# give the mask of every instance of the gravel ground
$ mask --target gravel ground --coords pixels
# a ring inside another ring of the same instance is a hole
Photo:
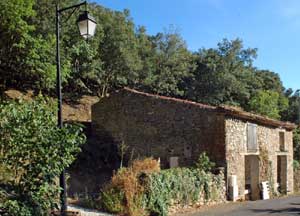
[[[86,209],[78,206],[72,205],[68,205],[68,210],[77,211],[79,211],[81,214],[81,216],[113,216],[113,215],[106,213],[101,212],[94,210],[90,209]]]

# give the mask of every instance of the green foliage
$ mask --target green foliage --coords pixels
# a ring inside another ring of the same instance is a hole
[[[268,178],[267,179],[269,183],[269,187],[271,199],[272,198],[279,196],[280,194],[277,188],[274,187],[274,177],[272,172],[273,168],[273,164],[272,161],[268,160],[268,164],[267,175]]]
[[[204,196],[204,200],[215,199],[219,199],[223,194],[217,194],[217,191],[222,191],[220,187],[222,187],[223,175],[216,176],[198,169],[180,168],[175,168],[177,169],[164,170],[159,173],[155,173],[149,176],[149,182],[145,193],[146,207],[149,212],[155,213],[162,216],[168,216],[168,209],[171,204],[177,204],[186,205],[194,203],[199,200],[201,195]],[[218,188],[214,188],[215,185]]]
[[[193,53],[188,50],[184,40],[176,29],[172,28],[152,36],[148,34],[145,27],[136,27],[128,10],[120,11],[112,11],[95,3],[89,5],[89,9],[99,24],[96,29],[95,37],[86,42],[79,36],[77,26],[73,25],[79,13],[77,10],[66,23],[66,19],[71,13],[67,11],[62,15],[61,48],[61,60],[64,91],[77,94],[91,94],[104,97],[116,89],[127,86],[144,91],[182,98],[214,105],[227,104],[241,107],[245,110],[257,112],[274,118],[296,122],[299,104],[297,92],[293,95],[287,95],[278,74],[268,70],[259,70],[253,66],[253,62],[257,56],[257,49],[245,48],[241,39],[230,40],[225,39],[220,42],[216,48],[201,49],[197,52]],[[55,16],[53,12],[57,0],[13,0],[11,1],[2,1],[0,5],[2,9],[0,13],[1,22],[0,27],[3,38],[0,43],[0,88],[16,87],[24,89],[29,88],[36,90],[42,90],[50,94],[54,92],[55,80],[55,25]],[[78,0],[65,0],[60,2],[60,7],[64,7],[78,3]],[[274,100],[268,99],[266,94],[262,95],[261,92],[272,92],[275,96]],[[268,107],[261,99],[268,100]],[[287,110],[287,97],[290,102]]]
[[[5,210],[4,216],[32,216],[33,209],[29,207],[24,203],[19,202],[15,200],[9,200],[0,205],[0,210],[1,208]]]
[[[112,213],[116,213],[125,212],[125,197],[124,192],[114,188],[111,188],[106,190],[101,193],[101,203],[103,203],[103,208]]]
[[[0,18],[2,21],[0,24],[1,33],[0,52],[0,85],[7,87],[12,87],[16,86],[25,88],[31,86],[37,89],[53,87],[53,83],[55,79],[55,66],[48,61],[49,57],[53,55],[51,51],[51,47],[54,47],[54,40],[50,38],[47,41],[35,32],[36,26],[31,23],[31,21],[36,14],[36,12],[33,8],[35,1],[33,0],[13,0],[11,1],[1,1],[0,6],[2,9],[0,13]]]
[[[104,209],[110,212],[132,216],[141,216],[145,215],[143,195],[144,189],[144,181],[146,176],[151,173],[158,172],[160,169],[159,162],[151,158],[147,158],[143,160],[134,160],[130,167],[124,168],[120,168],[113,176],[110,183],[105,187],[101,194],[101,202]]]
[[[215,49],[212,48],[208,49],[202,49],[195,53],[196,68],[193,72],[193,76],[188,79],[186,85],[186,97],[192,99],[192,100],[215,105],[222,104],[238,105],[239,106],[246,107],[248,101],[253,91],[256,87],[255,77],[253,71],[252,63],[256,56],[256,49],[250,49],[252,48],[244,49],[243,46],[242,41],[238,39],[230,41],[225,38],[222,42],[218,43],[218,47]]]
[[[0,105],[0,147],[1,157],[0,164],[10,170],[14,172],[13,181],[9,182],[10,188],[6,192],[16,194],[10,197],[6,202],[0,204],[0,208],[10,211],[15,208],[27,208],[31,215],[46,215],[49,209],[57,207],[57,195],[60,190],[56,183],[56,179],[59,174],[74,161],[76,153],[80,151],[80,144],[84,143],[85,138],[80,127],[75,125],[66,125],[61,130],[57,126],[56,113],[52,102],[39,96],[36,100],[28,102],[22,101],[13,101],[5,102]],[[10,215],[15,215],[11,212]]]
[[[300,161],[300,129],[298,126],[293,132],[293,139],[294,155],[294,159],[298,161]]]
[[[222,200],[223,196],[224,177],[223,173],[218,175],[214,175],[209,172],[194,168],[176,168],[167,170],[157,171],[157,165],[150,158],[143,161],[135,161],[132,167],[120,169],[112,179],[111,183],[107,187],[102,193],[101,197],[102,205],[105,209],[113,213],[133,215],[156,215],[167,216],[169,207],[174,204],[179,205],[187,205],[192,204],[202,199],[205,200]],[[130,203],[131,210],[128,212],[128,203]]]
[[[293,169],[296,170],[300,168],[300,162],[297,160],[293,160]]]
[[[281,80],[279,74],[273,72],[268,70],[255,70],[256,82],[258,82],[259,86],[259,89],[276,92],[279,94],[282,94],[284,90],[284,88]]]
[[[280,119],[280,112],[285,110],[288,106],[288,99],[281,96],[276,92],[272,91],[258,91],[256,95],[249,101],[250,109],[256,112],[274,119]]]
[[[282,118],[283,120],[292,122],[300,124],[300,90],[296,90],[295,93],[292,89],[288,89],[285,91],[285,95],[288,99],[289,103],[289,108],[285,110],[282,114]]]
[[[215,166],[215,163],[210,161],[209,157],[207,156],[206,152],[202,152],[204,153],[201,153],[196,163],[195,164],[196,168],[205,172],[210,172],[212,168],[216,167]]]
[[[117,12],[106,9],[98,5],[93,5],[92,11],[99,23],[101,23],[100,35],[97,35],[94,42],[95,44],[96,54],[94,59],[95,63],[92,69],[91,78],[95,79],[94,84],[98,87],[96,93],[100,96],[105,96],[109,91],[119,87],[133,83],[137,76],[137,72],[141,67],[141,61],[138,55],[138,50],[137,41],[134,24],[130,18],[129,11],[125,10],[124,12]]]
[[[194,66],[192,55],[188,50],[186,45],[184,41],[178,32],[171,28],[163,33],[159,33],[154,37],[151,38],[153,45],[155,51],[152,56],[155,69],[147,78],[147,82],[145,88],[150,90],[150,91],[164,95],[175,96],[184,96],[184,88],[182,88],[183,83],[186,78],[190,76],[191,71],[193,70]]]
[[[0,184],[6,184],[12,180],[13,179],[13,175],[14,175],[12,171],[7,168],[4,164],[0,164]],[[0,155],[0,162],[1,160],[1,153]]]

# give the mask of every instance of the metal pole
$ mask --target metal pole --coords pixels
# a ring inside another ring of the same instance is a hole
[[[62,113],[62,100],[61,85],[61,81],[60,60],[60,24],[59,26],[60,19],[59,6],[57,3],[56,8],[56,59],[57,75],[56,73],[57,79],[56,87],[57,89],[58,111],[57,116],[58,120],[57,124],[59,128],[63,128]],[[66,182],[65,184],[65,171],[63,171],[60,176],[60,186],[62,190],[60,194],[61,208],[61,215],[64,216],[66,215],[67,207]]]
[[[298,102],[298,127],[300,127],[300,89],[297,90]]]

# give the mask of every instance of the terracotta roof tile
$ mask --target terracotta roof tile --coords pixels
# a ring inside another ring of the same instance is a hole
[[[122,90],[132,93],[158,99],[176,102],[178,103],[187,104],[199,107],[199,108],[207,110],[224,114],[224,115],[234,117],[240,119],[254,122],[265,125],[285,128],[289,130],[295,129],[296,125],[292,123],[272,119],[268,117],[244,111],[240,108],[226,105],[216,106],[209,105],[182,99],[164,96],[139,91],[129,88],[126,87]]]

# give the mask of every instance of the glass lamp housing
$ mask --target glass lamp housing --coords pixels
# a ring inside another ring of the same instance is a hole
[[[91,37],[94,36],[96,27],[96,23],[97,24],[94,17],[91,16],[88,12],[89,11],[84,11],[79,17],[77,21],[78,27],[79,27],[80,35],[86,39]]]

